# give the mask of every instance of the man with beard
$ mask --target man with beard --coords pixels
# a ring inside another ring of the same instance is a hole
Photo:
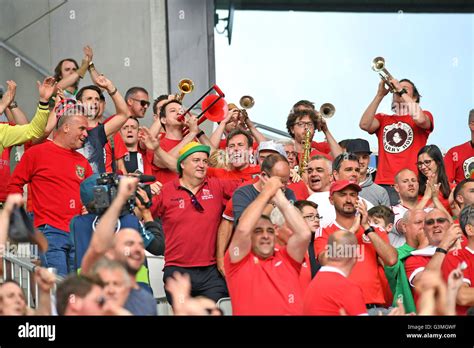
[[[397,90],[393,93],[392,106],[393,115],[377,113],[377,109],[385,96],[389,93],[390,89],[386,88],[384,80],[380,81],[376,95],[365,111],[361,118],[359,126],[370,134],[376,133],[378,139],[379,159],[375,183],[386,189],[389,195],[392,207],[397,204],[399,198],[393,187],[395,174],[404,168],[416,171],[417,153],[425,145],[430,134],[433,130],[433,117],[430,112],[422,110],[419,105],[420,94],[412,81],[406,79],[398,80],[393,79],[389,80]]]
[[[102,75],[96,78],[96,84],[100,87],[92,85],[84,87],[77,93],[76,98],[86,108],[88,123],[88,137],[83,149],[79,150],[89,161],[94,173],[101,173],[105,172],[104,152],[104,148],[107,142],[107,138],[118,131],[128,119],[128,111],[127,106],[123,98],[111,81]],[[104,88],[112,98],[116,109],[116,114],[111,120],[104,124],[99,123],[99,107],[101,91],[99,87]]]
[[[368,218],[367,208],[364,202],[358,198],[358,193],[361,190],[358,184],[345,180],[339,180],[331,183],[330,194],[330,201],[334,206],[336,213],[336,218],[334,222],[323,229],[321,237],[315,240],[315,249],[320,262],[323,267],[326,263],[327,245],[329,236],[338,230],[350,231],[356,235],[360,252],[359,259],[354,267],[348,279],[359,285],[362,290],[366,306],[370,313],[384,307],[385,300],[383,290],[383,284],[378,271],[378,257],[382,260],[385,265],[392,266],[397,262],[397,252],[388,242],[388,237],[386,233],[369,225]]]
[[[460,247],[460,240],[462,236],[462,230],[458,224],[452,224],[446,212],[435,208],[426,214],[424,224],[424,231],[429,243],[428,247],[411,252],[411,256],[407,258],[405,265],[406,274],[414,296],[415,304],[417,304],[419,295],[415,290],[416,284],[422,274],[425,270],[440,272],[442,264],[446,255],[449,251]]]
[[[124,307],[134,315],[157,315],[157,310],[156,303],[152,295],[137,284],[136,279],[136,275],[141,268],[145,260],[145,251],[143,239],[137,230],[129,228],[124,228],[115,233],[116,227],[116,223],[124,206],[130,197],[135,193],[138,183],[138,179],[131,177],[125,177],[120,180],[117,195],[107,210],[102,216],[93,235],[89,246],[82,260],[82,273],[87,273],[91,271],[94,265],[101,257],[105,256],[113,260],[120,262],[126,269],[130,277],[131,283],[131,289]]]

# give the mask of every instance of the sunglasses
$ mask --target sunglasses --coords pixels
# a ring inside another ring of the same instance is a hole
[[[199,212],[204,212],[204,208],[202,206],[199,202],[197,198],[194,194],[190,193],[189,192],[191,199],[191,203],[195,209]]]
[[[449,220],[446,218],[438,218],[436,219],[431,219],[425,220],[425,224],[429,226],[430,226],[434,225],[435,221],[439,224],[441,224],[446,222]]]
[[[129,98],[140,103],[141,106],[144,107],[148,108],[150,106],[150,102],[146,100],[141,100],[134,98]]]

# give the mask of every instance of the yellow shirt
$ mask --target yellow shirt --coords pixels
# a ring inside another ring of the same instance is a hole
[[[0,124],[0,153],[6,148],[15,145],[20,145],[32,139],[42,137],[48,120],[49,112],[48,106],[38,105],[36,113],[34,117],[29,124],[12,126],[7,124]]]

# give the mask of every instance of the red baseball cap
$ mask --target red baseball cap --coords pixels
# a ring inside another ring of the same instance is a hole
[[[330,187],[330,196],[332,196],[334,192],[337,192],[349,187],[353,189],[358,192],[362,191],[361,190],[361,188],[357,183],[347,180],[337,180],[332,183]]]

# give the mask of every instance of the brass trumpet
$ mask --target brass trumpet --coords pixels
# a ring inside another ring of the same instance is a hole
[[[194,88],[194,84],[192,80],[190,79],[184,78],[186,79],[181,79],[178,84],[178,88],[179,92],[175,95],[175,99],[180,102],[182,102],[183,98],[184,98],[185,94],[188,94],[192,92]]]
[[[325,103],[323,104],[322,104],[319,111],[319,115],[323,118],[328,119],[333,117],[335,113],[336,110],[334,105],[330,103]]]
[[[244,109],[249,109],[253,107],[255,103],[255,102],[254,98],[248,95],[244,95],[246,96],[242,96],[239,101],[240,106]]]
[[[394,78],[393,77],[388,71],[385,67],[385,61],[383,57],[377,57],[373,59],[372,64],[372,70],[373,70],[379,74],[381,78],[389,88],[390,92],[394,93],[398,92],[396,88],[392,82],[389,80]]]

